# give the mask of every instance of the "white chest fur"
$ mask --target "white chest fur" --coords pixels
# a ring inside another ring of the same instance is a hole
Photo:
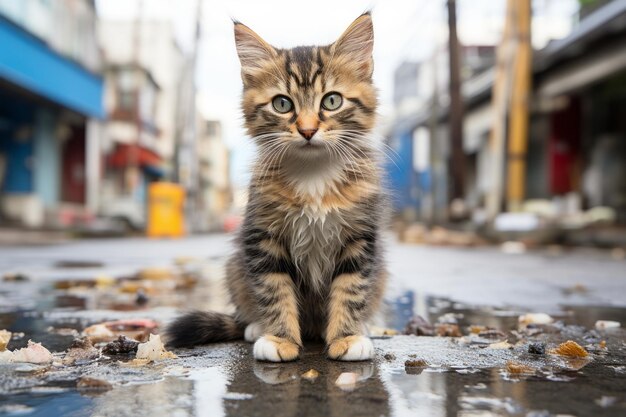
[[[329,281],[335,265],[335,258],[341,247],[341,235],[342,223],[338,213],[334,210],[321,215],[317,209],[303,209],[301,213],[295,213],[287,217],[286,230],[289,236],[291,257],[300,274],[311,286],[315,290],[320,292]]]
[[[341,232],[344,225],[339,211],[323,206],[321,202],[324,196],[336,186],[336,182],[341,175],[340,167],[331,165],[313,175],[294,177],[293,185],[296,193],[306,198],[309,203],[297,212],[290,213],[285,220],[285,230],[288,234],[290,254],[303,279],[307,280],[313,289],[320,292],[329,281],[333,270],[336,256],[341,247]]]

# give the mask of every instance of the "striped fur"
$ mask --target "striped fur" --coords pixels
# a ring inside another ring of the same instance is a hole
[[[235,23],[235,37],[241,64],[244,87],[242,105],[246,129],[258,146],[259,154],[254,166],[245,219],[237,240],[237,250],[227,265],[227,286],[237,311],[233,323],[255,324],[255,329],[263,328],[263,335],[255,344],[254,355],[259,360],[284,361],[297,359],[303,339],[320,338],[327,340],[329,358],[346,360],[369,359],[373,351],[370,341],[362,336],[363,325],[379,307],[386,279],[380,240],[380,230],[385,219],[386,200],[381,186],[377,147],[371,136],[377,105],[376,91],[372,83],[372,51],[373,33],[371,17],[368,13],[359,17],[333,45],[275,49],[241,23]],[[328,110],[321,105],[324,95],[336,91],[344,100],[337,110]],[[294,109],[283,114],[273,109],[272,100],[278,95],[289,97]],[[170,332],[172,344],[179,345],[178,340],[191,340],[177,332]],[[309,141],[304,138],[303,129],[316,132]]]

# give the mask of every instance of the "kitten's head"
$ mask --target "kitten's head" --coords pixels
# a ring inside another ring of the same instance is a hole
[[[270,45],[248,27],[240,23],[235,23],[235,37],[244,88],[242,105],[247,131],[267,154],[281,153],[283,157],[292,160],[317,160],[334,156],[340,159],[364,153],[370,145],[365,135],[373,128],[377,103],[376,91],[372,83],[373,62],[372,58],[373,40],[373,26],[370,14],[366,13],[357,18],[339,38],[336,42],[328,46],[298,47],[291,49],[279,49]]]

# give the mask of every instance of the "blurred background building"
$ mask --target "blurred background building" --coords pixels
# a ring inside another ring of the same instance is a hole
[[[224,143],[221,123],[216,120],[208,120],[200,118],[198,122],[197,154],[199,159],[199,191],[196,204],[202,214],[199,226],[200,230],[218,231],[222,229],[225,219],[225,215],[229,212],[232,202],[232,190],[230,180],[230,152]]]
[[[96,13],[93,0],[23,1],[1,0],[0,8],[0,218],[3,223],[38,227],[46,225],[65,226],[88,222],[97,208],[97,196],[99,168],[98,126],[106,114],[101,100],[104,84],[100,51],[95,31]]]
[[[86,0],[21,1],[0,0],[0,177],[0,227],[118,231],[145,230],[147,221],[148,191],[151,183],[172,180],[194,185],[188,206],[194,209],[194,224],[187,228],[191,231],[217,230],[230,206],[229,153],[223,142],[219,121],[207,121],[196,109],[195,58],[179,45],[172,19],[145,19],[140,8],[134,19],[99,19],[95,2]],[[180,150],[186,144],[198,148],[185,152],[184,164],[179,161]],[[189,167],[200,166],[192,172]]]
[[[102,20],[98,28],[105,61],[105,107],[109,116],[104,128],[102,147],[106,162],[100,206],[102,213],[108,217],[118,219],[137,230],[145,226],[145,204],[147,200],[147,189],[150,183],[165,178],[171,174],[174,152],[179,133],[179,108],[182,104],[179,96],[184,74],[185,57],[174,36],[172,23],[167,21],[145,21],[138,19],[134,21],[118,21]]]
[[[417,220],[440,224],[459,221],[476,225],[496,225],[505,230],[549,224],[567,229],[577,229],[598,221],[626,225],[626,48],[626,1],[581,1],[579,12],[571,17],[573,24],[569,34],[532,50],[532,60],[528,68],[529,90],[523,100],[528,112],[522,146],[516,154],[512,141],[517,125],[512,122],[515,96],[519,81],[514,74],[523,70],[516,62],[524,45],[517,39],[516,14],[504,25],[512,34],[495,45],[460,45],[462,116],[463,193],[459,200],[453,194],[453,150],[450,128],[451,117],[448,48],[443,43],[430,58],[419,63],[405,62],[397,68],[395,80],[396,101],[393,121],[387,128],[388,145],[398,154],[388,166],[396,214],[408,222]],[[531,35],[538,31],[541,37],[549,36],[551,21],[544,20],[527,25]],[[520,201],[512,201],[512,187],[524,190]],[[511,166],[521,160],[521,174],[511,173]],[[496,65],[496,50],[505,76],[503,80]],[[499,145],[493,129],[505,132]],[[526,4],[530,10],[531,1],[519,1]]]

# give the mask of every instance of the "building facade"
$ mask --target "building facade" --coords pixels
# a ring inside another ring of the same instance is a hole
[[[103,104],[103,81],[100,54],[95,32],[96,12],[93,0],[24,1],[0,0],[0,223],[4,224],[37,228],[46,226],[63,227],[82,224],[90,220],[96,207],[99,182],[99,123],[105,115]]]
[[[533,54],[532,87],[529,103],[529,128],[525,161],[525,201],[522,210],[538,210],[560,222],[570,218],[569,226],[587,217],[580,215],[601,207],[603,215],[624,224],[626,218],[626,70],[626,1],[598,1],[594,8],[581,8],[580,19],[567,36],[551,42]],[[418,217],[428,219],[423,213],[449,213],[449,201],[445,197],[450,160],[449,139],[447,131],[448,107],[445,96],[440,94],[438,98],[416,109],[408,116],[401,117],[388,135],[390,145],[401,150],[413,162],[420,158],[429,161],[425,170],[407,162],[398,169],[390,165],[390,175],[411,180],[409,185],[399,182],[393,185],[397,194],[418,196],[413,200],[402,200],[396,206],[397,212],[411,210]],[[495,70],[488,67],[464,80],[462,93],[465,107],[463,148],[466,163],[464,204],[476,222],[485,222],[506,210],[506,170],[499,172],[494,171],[494,148],[490,138],[496,117],[492,100]],[[499,196],[495,213],[490,213],[488,202],[495,189]],[[428,182],[420,183],[419,177],[422,172],[430,173]],[[507,166],[506,140],[500,156]]]
[[[211,231],[218,231],[223,229],[224,220],[230,209],[232,202],[232,190],[230,180],[230,152],[223,140],[222,126],[219,121],[200,118],[198,124],[197,152],[198,158],[199,193],[198,209],[202,214],[200,230]]]
[[[99,34],[104,52],[105,68],[105,103],[108,120],[103,130],[102,152],[106,156],[100,212],[107,217],[116,218],[133,228],[143,229],[146,219],[146,194],[148,186],[153,181],[170,177],[174,169],[173,164],[176,144],[180,141],[180,90],[185,62],[183,54],[176,42],[171,22],[159,21],[105,21],[100,21]]]

